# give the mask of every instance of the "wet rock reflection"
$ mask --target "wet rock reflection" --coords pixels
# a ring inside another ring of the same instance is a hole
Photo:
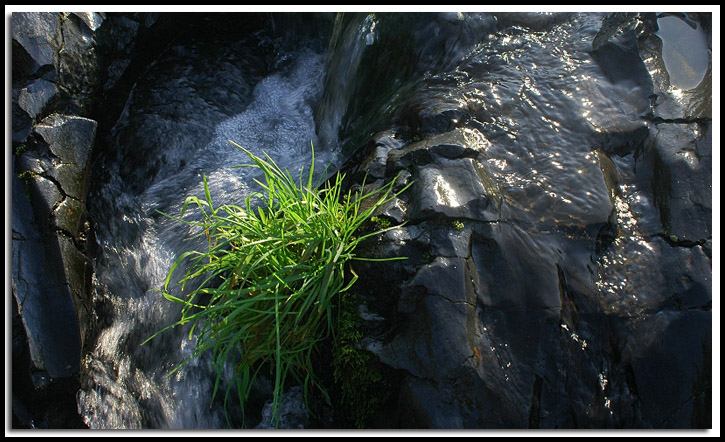
[[[408,373],[400,392],[411,408],[398,411],[401,422],[422,427],[549,428],[686,428],[703,424],[708,394],[707,360],[711,347],[711,120],[692,116],[690,108],[709,116],[707,83],[694,95],[661,88],[661,46],[653,45],[655,28],[649,14],[576,14],[539,26],[506,26],[506,14],[497,16],[498,32],[473,48],[452,71],[429,73],[400,106],[408,112],[427,108],[425,117],[399,116],[392,128],[401,134],[422,133],[424,138],[387,151],[387,171],[409,168],[416,183],[410,194],[402,196],[412,208],[405,218],[418,232],[415,240],[394,244],[384,242],[375,250],[412,257],[388,279],[404,278],[391,338],[378,342],[373,350],[384,363]],[[420,121],[437,121],[431,115],[440,103],[455,104],[466,116],[447,120],[455,126],[418,126]],[[451,242],[451,219],[465,218],[463,242]],[[459,152],[467,154],[443,157],[436,147],[443,138]],[[455,257],[457,264],[449,268],[444,257]]]

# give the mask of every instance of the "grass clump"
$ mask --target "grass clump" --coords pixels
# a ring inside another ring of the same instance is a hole
[[[358,278],[347,264],[350,260],[371,260],[354,255],[356,246],[367,238],[393,228],[388,227],[358,236],[356,232],[377,208],[399,194],[392,191],[395,180],[375,190],[367,191],[364,182],[361,192],[342,193],[344,175],[338,173],[323,185],[313,184],[314,156],[306,177],[303,169],[298,180],[281,168],[267,155],[263,158],[232,142],[247,154],[252,163],[236,167],[250,167],[260,169],[265,178],[256,181],[263,191],[250,194],[242,205],[214,205],[204,176],[204,199],[188,197],[182,207],[180,217],[172,217],[180,222],[200,227],[209,250],[184,252],[172,265],[161,291],[166,299],[182,304],[181,319],[157,333],[184,324],[192,324],[189,338],[198,333],[193,355],[174,370],[207,351],[212,353],[212,366],[216,376],[213,393],[216,397],[221,385],[225,385],[224,406],[235,388],[242,408],[258,375],[264,373],[274,380],[273,397],[274,422],[279,422],[279,400],[289,379],[303,386],[306,397],[311,387],[321,388],[313,372],[313,355],[316,345],[332,334],[333,340],[338,326],[333,310],[338,295],[349,290]],[[175,296],[171,279],[183,261],[189,266],[178,283],[183,294]],[[194,222],[183,220],[184,213],[190,208],[198,209],[202,221]],[[229,383],[224,377],[224,366],[234,363],[233,379]]]

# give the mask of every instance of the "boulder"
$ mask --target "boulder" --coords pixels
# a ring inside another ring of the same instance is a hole
[[[37,226],[33,213],[33,209],[23,190],[24,184],[14,175],[13,180],[13,209],[12,288],[27,336],[31,359],[35,370],[46,372],[50,378],[63,378],[77,373],[80,361],[80,338],[78,318],[63,275],[61,251],[53,234],[49,235]],[[31,198],[41,198],[44,194],[59,197],[51,188],[49,192],[38,191],[29,194]]]
[[[39,69],[54,66],[56,56],[59,43],[59,32],[60,26],[58,13],[34,12],[17,12],[12,14],[11,21],[13,43],[13,72],[22,76],[37,74]]]
[[[78,372],[83,335],[88,325],[88,287],[92,269],[90,261],[79,249],[84,231],[82,225],[85,218],[85,194],[90,153],[95,137],[96,121],[80,117],[53,114],[36,126],[36,133],[48,144],[40,143],[35,149],[21,154],[18,163],[22,168],[22,172],[14,174],[13,247],[13,290],[26,331],[32,359],[36,368],[47,371],[51,378],[63,378]]]
[[[56,85],[52,82],[40,78],[21,90],[17,103],[27,114],[31,119],[36,120],[40,118],[51,100],[56,96]]]

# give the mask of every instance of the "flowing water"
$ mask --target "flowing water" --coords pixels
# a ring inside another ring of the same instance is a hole
[[[195,360],[171,377],[165,376],[174,366],[190,356],[194,346],[181,331],[170,331],[144,345],[140,344],[157,331],[178,319],[179,309],[154,290],[160,288],[173,261],[182,252],[203,245],[188,239],[198,232],[165,217],[158,212],[177,216],[186,197],[204,195],[201,176],[205,176],[214,202],[237,203],[250,194],[250,183],[260,176],[251,169],[231,167],[251,162],[243,151],[231,145],[230,140],[261,156],[265,153],[294,174],[310,166],[311,144],[317,144],[312,110],[322,90],[318,79],[324,74],[324,55],[309,48],[286,54],[279,67],[265,77],[244,67],[260,60],[236,55],[230,50],[220,51],[204,43],[172,48],[150,68],[134,88],[124,113],[112,132],[109,155],[116,160],[104,160],[102,174],[108,178],[92,199],[91,209],[97,220],[100,250],[94,280],[95,303],[106,306],[103,326],[94,348],[84,362],[90,386],[79,393],[81,412],[91,428],[226,428],[223,410],[210,402],[212,387],[208,360]],[[335,159],[331,154],[318,151],[316,156],[318,171]],[[153,141],[140,147],[123,144],[138,131],[142,134],[137,140],[143,141],[147,135]],[[223,99],[211,100],[209,88]],[[248,97],[234,98],[247,92]]]
[[[212,50],[202,44],[174,47],[137,82],[122,116],[109,137],[109,147],[99,173],[106,177],[93,189],[91,211],[97,223],[99,250],[94,281],[95,302],[105,308],[98,313],[102,328],[84,363],[86,382],[78,397],[80,411],[91,428],[225,428],[223,407],[210,401],[212,385],[207,360],[194,360],[171,378],[164,375],[192,352],[191,342],[182,338],[184,331],[171,331],[145,345],[140,345],[149,335],[175,320],[179,310],[157,293],[174,258],[195,244],[186,241],[191,231],[157,213],[177,213],[186,196],[202,196],[201,175],[207,176],[214,200],[238,203],[250,191],[251,176],[230,167],[245,162],[245,155],[227,142],[232,140],[260,155],[263,151],[292,171],[308,163],[310,142],[325,147],[316,152],[319,166],[344,160],[336,149],[338,130],[371,134],[383,129],[401,129],[400,139],[414,135],[428,137],[457,127],[470,147],[483,153],[483,166],[502,200],[500,219],[531,235],[535,243],[527,246],[557,253],[606,223],[617,225],[620,233],[594,263],[585,263],[598,296],[590,300],[600,311],[637,316],[659,302],[666,276],[646,272],[662,259],[660,249],[652,246],[650,226],[657,214],[650,194],[636,185],[633,156],[606,156],[594,148],[606,134],[635,132],[648,124],[641,117],[650,110],[650,90],[623,66],[614,75],[592,55],[592,42],[602,27],[605,14],[445,14],[426,16],[410,33],[417,42],[413,67],[399,65],[413,58],[390,59],[390,67],[375,66],[379,81],[396,85],[397,91],[373,90],[386,99],[366,103],[362,89],[370,78],[366,48],[385,46],[387,16],[363,15],[336,24],[328,49],[305,45],[278,55],[279,62],[267,72],[254,71],[232,47]],[[380,119],[352,123],[345,110],[366,107]],[[193,81],[195,71],[209,68],[214,63],[213,85]],[[225,97],[210,107],[211,93]],[[424,120],[408,121],[411,112]]]

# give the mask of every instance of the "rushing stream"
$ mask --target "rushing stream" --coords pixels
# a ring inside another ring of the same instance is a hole
[[[153,289],[160,288],[176,255],[194,246],[188,239],[196,233],[158,213],[178,215],[186,197],[203,195],[202,178],[205,174],[214,201],[243,201],[250,191],[253,169],[231,169],[237,165],[250,162],[245,153],[231,144],[230,140],[261,156],[266,153],[293,173],[310,164],[311,144],[317,144],[312,107],[321,93],[320,77],[324,75],[324,56],[308,48],[284,55],[284,66],[261,79],[243,66],[260,60],[248,60],[226,49],[221,57],[216,49],[202,43],[197,46],[174,47],[148,70],[146,77],[136,85],[123,116],[114,128],[112,150],[118,154],[118,162],[104,162],[110,181],[98,189],[99,237],[101,249],[95,280],[96,295],[109,304],[109,323],[99,334],[96,349],[85,361],[94,387],[80,393],[79,402],[91,428],[218,428],[226,426],[220,410],[209,406],[212,384],[205,361],[194,361],[172,377],[165,376],[174,366],[189,356],[192,349],[182,333],[171,332],[142,346],[143,341],[164,326],[174,322],[180,312]],[[134,146],[123,145],[123,140],[138,130],[159,135],[147,152],[139,152],[143,159],[128,165]],[[211,80],[222,105],[204,96]],[[316,152],[319,169],[332,160],[331,155]],[[129,184],[126,173],[131,170],[136,180]],[[231,116],[219,115],[218,108]]]
[[[264,57],[245,47],[250,41],[228,42],[199,41],[172,46],[153,62],[135,84],[121,116],[107,136],[89,199],[99,247],[93,291],[100,326],[94,345],[83,361],[84,385],[78,396],[79,410],[90,428],[226,428],[223,405],[209,402],[213,386],[207,359],[194,360],[170,378],[165,374],[191,354],[193,342],[185,339],[186,330],[172,330],[142,346],[144,339],[177,319],[179,310],[157,292],[176,256],[195,245],[186,239],[194,232],[158,213],[178,214],[185,197],[203,195],[201,180],[206,175],[214,201],[241,202],[250,191],[249,170],[230,167],[247,162],[244,153],[228,143],[230,139],[256,153],[266,153],[292,172],[308,166],[311,142],[316,146],[317,167],[342,164],[341,146],[389,130],[388,147],[455,132],[478,155],[479,175],[486,178],[485,191],[499,206],[486,222],[501,222],[511,227],[510,243],[553,263],[561,253],[589,281],[569,280],[570,287],[584,286],[597,296],[587,299],[588,308],[619,317],[642,316],[661,306],[669,275],[649,271],[665,259],[664,242],[652,240],[660,212],[648,189],[635,178],[636,157],[607,151],[610,133],[637,134],[649,124],[643,117],[651,111],[651,86],[639,80],[647,72],[612,64],[591,51],[606,14],[451,14],[429,15],[410,25],[414,48],[385,46],[387,40],[401,37],[389,29],[398,23],[389,16],[362,15],[335,23],[331,43],[300,39],[296,47],[282,46],[267,70],[259,67]],[[593,407],[613,415],[626,399],[606,365],[597,368],[602,389]],[[670,71],[671,84],[687,91],[701,83],[708,59],[695,58]],[[466,205],[468,195],[457,191],[460,182],[430,176],[441,201],[453,209]],[[502,383],[524,374],[507,342],[489,342],[509,364],[501,367]],[[667,66],[677,64],[677,47],[665,33],[674,26],[688,26],[676,16],[659,19]],[[618,235],[603,244],[594,262],[589,262],[587,239],[602,237],[602,226],[617,226]],[[574,322],[561,325],[573,343],[588,351],[597,351],[597,345],[571,330]],[[365,49],[379,47],[391,64],[372,66]],[[367,109],[373,118],[351,118],[350,110]],[[492,299],[492,304],[517,306],[518,299]],[[687,259],[709,260],[703,251]],[[539,275],[535,271],[529,283],[532,291]],[[547,298],[528,300],[548,306]],[[483,328],[482,340],[494,339]],[[527,272],[513,267],[508,273]]]

